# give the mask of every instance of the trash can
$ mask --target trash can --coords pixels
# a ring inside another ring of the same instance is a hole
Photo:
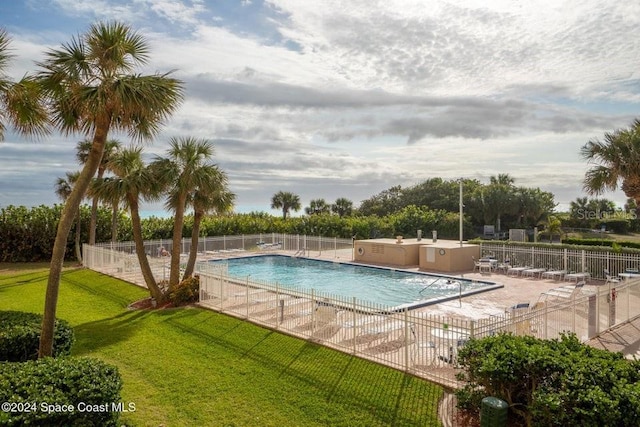
[[[484,397],[481,402],[480,425],[482,427],[507,427],[508,404],[504,400],[494,397]]]

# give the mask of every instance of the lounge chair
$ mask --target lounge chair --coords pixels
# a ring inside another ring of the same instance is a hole
[[[586,281],[591,277],[589,272],[581,272],[579,273],[572,273],[565,275],[565,280],[570,281],[568,280],[573,280],[577,283],[580,281]]]
[[[507,275],[511,275],[518,276],[524,271],[533,267],[528,266],[524,266],[522,267],[510,267],[507,271]]]
[[[548,297],[555,297],[563,299],[569,299],[573,300],[578,295],[581,293],[585,283],[583,280],[582,282],[578,282],[575,286],[568,286],[557,288],[552,289],[548,291],[542,293],[541,296]]]
[[[549,278],[558,281],[558,280],[562,280],[567,273],[567,270],[553,270],[549,271],[546,271],[541,274],[541,278]]]
[[[541,274],[545,272],[547,270],[543,268],[531,268],[522,271],[522,276],[535,278],[536,276],[541,277]]]

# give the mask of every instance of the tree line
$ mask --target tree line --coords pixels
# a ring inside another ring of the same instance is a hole
[[[556,204],[552,193],[543,191],[539,188],[532,188],[515,185],[515,180],[507,174],[501,174],[490,178],[489,184],[483,184],[475,179],[466,179],[462,181],[464,214],[474,228],[484,225],[494,225],[497,230],[512,228],[524,228],[536,226],[548,218],[554,211]],[[329,204],[323,199],[313,199],[305,210],[306,215],[319,215],[332,213],[342,216],[374,216],[382,217],[394,214],[412,206],[422,209],[458,213],[460,205],[460,181],[432,178],[411,187],[394,186],[361,202],[358,208],[353,208],[353,202],[345,198],[338,198],[334,204]],[[272,197],[271,208],[282,209],[284,219],[293,211],[299,211],[301,207],[299,195],[289,192],[278,192]]]

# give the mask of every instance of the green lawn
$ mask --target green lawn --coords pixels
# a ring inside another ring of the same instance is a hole
[[[74,328],[77,341],[73,349],[73,355],[95,357],[118,366],[124,381],[122,401],[135,403],[137,411],[122,415],[121,422],[135,426],[344,426],[437,426],[437,403],[443,392],[440,387],[403,373],[307,342],[264,329],[240,320],[198,308],[185,308],[150,311],[127,311],[126,305],[149,294],[130,284],[87,270],[80,269],[64,271],[60,290],[58,317],[68,320]],[[47,270],[25,270],[0,275],[0,310],[20,310],[42,313]]]

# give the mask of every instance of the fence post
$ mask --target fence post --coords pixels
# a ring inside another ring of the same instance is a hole
[[[569,249],[565,248],[563,250],[563,269],[569,272],[568,263],[568,250]]]
[[[246,299],[245,297],[246,303],[246,318],[249,319],[249,276],[247,276],[246,283],[245,293]]]
[[[353,297],[352,300],[353,307],[352,310],[352,318],[353,326],[352,331],[353,351],[354,356],[356,353],[356,338],[357,334],[356,328],[357,330],[356,317],[357,319],[356,312],[356,297]]]
[[[409,363],[410,365],[409,356],[409,332],[408,313],[407,306],[404,309],[404,347],[405,371],[408,372],[410,368]]]

